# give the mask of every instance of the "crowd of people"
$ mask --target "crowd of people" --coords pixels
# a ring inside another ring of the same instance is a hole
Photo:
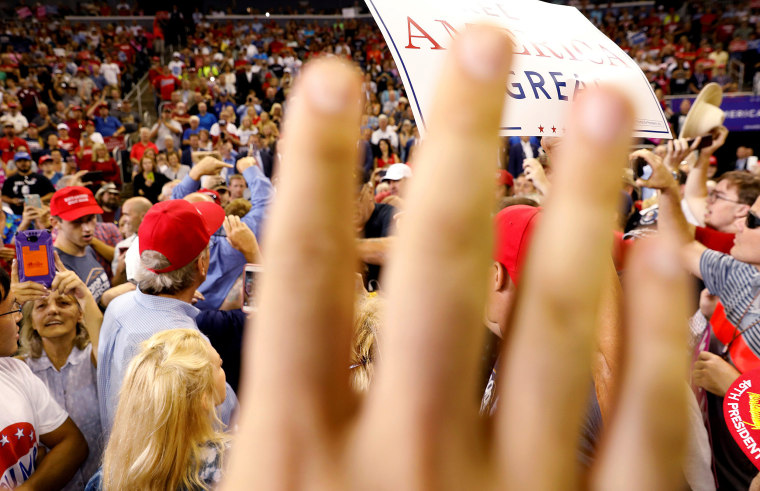
[[[507,38],[491,28],[471,27],[453,45],[423,143],[398,73],[378,29],[371,22],[237,21],[174,10],[157,15],[152,31],[134,24],[74,25],[51,11],[5,19],[0,59],[2,238],[0,253],[0,390],[0,489],[242,489],[256,487],[502,487],[562,489],[573,483],[605,489],[748,489],[758,471],[733,440],[723,416],[722,399],[737,377],[760,366],[757,290],[760,262],[760,169],[749,140],[720,176],[715,155],[729,136],[718,108],[723,93],[738,89],[725,70],[732,57],[747,65],[750,80],[758,62],[760,10],[745,1],[719,11],[711,2],[688,2],[681,8],[604,9],[582,4],[583,12],[640,64],[659,94],[701,93],[697,102],[670,112],[673,142],[637,140],[632,152],[632,103],[611,88],[591,91],[573,106],[574,129],[564,138],[500,137],[496,135],[511,53]],[[29,281],[27,233],[33,229],[50,234],[50,283]],[[155,93],[155,105],[140,115],[125,93],[145,74]],[[264,265],[254,294],[245,273],[248,264]],[[690,296],[687,272],[704,291]]]

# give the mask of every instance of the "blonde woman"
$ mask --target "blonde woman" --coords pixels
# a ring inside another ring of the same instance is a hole
[[[222,457],[227,441],[226,435],[218,431],[222,424],[216,415],[215,406],[222,403],[226,393],[224,372],[221,358],[199,331],[188,329],[173,329],[157,333],[142,344],[141,351],[130,363],[122,386],[111,435],[104,453],[103,467],[87,486],[86,490],[139,490],[143,491],[204,490],[214,487],[221,479]]]
[[[382,299],[376,295],[371,295],[363,292],[357,302],[354,320],[354,331],[351,355],[351,385],[356,393],[361,394],[368,392],[373,377],[374,367],[378,352],[377,343],[378,332],[380,325],[380,313],[382,306]]]
[[[104,182],[110,182],[116,184],[120,189],[121,185],[121,178],[120,169],[112,154],[107,149],[105,143],[95,143],[92,148],[92,159],[88,162],[86,161],[80,166],[81,170],[85,170],[93,172],[97,171],[102,172],[102,179],[95,180],[94,183],[98,185]]]

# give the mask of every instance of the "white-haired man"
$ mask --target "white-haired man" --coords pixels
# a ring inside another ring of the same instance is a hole
[[[189,202],[185,200],[169,200],[153,206],[144,217],[138,232],[140,259],[136,276],[138,289],[118,297],[109,304],[103,320],[98,351],[98,389],[101,419],[105,432],[109,433],[113,423],[120,388],[130,360],[139,352],[141,343],[157,332],[177,328],[198,329],[194,319],[200,312],[192,303],[195,291],[205,279],[209,268],[209,240],[221,226],[225,218],[223,208],[211,202]],[[227,395],[224,402],[218,407],[219,416],[225,424],[229,424],[232,412],[237,406],[237,397],[227,384]]]

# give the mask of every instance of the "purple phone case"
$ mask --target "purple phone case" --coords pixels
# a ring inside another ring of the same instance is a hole
[[[49,231],[45,230],[28,230],[17,233],[15,242],[19,279],[20,282],[31,281],[43,284],[50,289],[56,272],[52,237]],[[24,270],[24,262],[22,258],[22,247],[27,246],[33,251],[38,251],[42,245],[47,247],[47,258],[49,274],[38,276],[28,276]]]

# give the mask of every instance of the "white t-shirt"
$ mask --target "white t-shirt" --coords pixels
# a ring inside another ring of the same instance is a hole
[[[118,77],[120,73],[120,67],[115,63],[103,63],[100,68],[100,72],[104,77],[109,85],[119,85],[118,81]]]
[[[0,360],[0,433],[0,489],[13,489],[25,482],[36,469],[36,461],[39,443],[39,435],[50,433],[62,425],[68,417],[67,413],[57,404],[44,384],[23,361],[3,356]]]

